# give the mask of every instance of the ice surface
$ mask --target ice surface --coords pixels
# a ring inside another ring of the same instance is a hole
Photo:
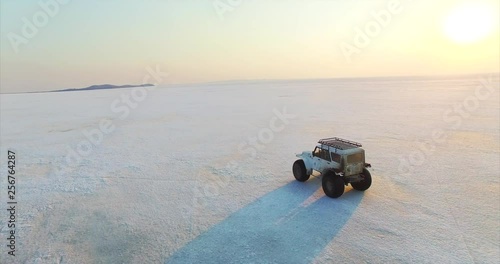
[[[97,91],[1,95],[1,183],[5,187],[7,150],[13,150],[17,153],[18,245],[16,258],[9,257],[3,244],[0,263],[396,263],[498,263],[500,256],[500,128],[499,75],[459,78],[406,78],[331,80],[242,82],[159,88],[147,91],[147,96],[125,115],[125,110],[113,111],[111,106],[123,107],[121,96],[141,92],[132,88]],[[291,170],[296,154],[313,148],[319,138],[338,136],[362,143],[372,167],[373,186],[363,194],[346,187],[346,193],[338,199],[325,198],[318,176],[305,183],[295,182]],[[100,120],[108,120],[116,129],[104,135],[86,155],[74,156],[78,145],[87,140],[86,134],[99,128]],[[0,218],[2,240],[5,245],[7,212],[1,209]],[[7,200],[6,187],[0,189],[0,201],[5,207]],[[440,131],[444,138],[437,142],[432,136]],[[456,104],[462,105],[462,113],[453,109]],[[278,116],[291,115],[283,121]]]

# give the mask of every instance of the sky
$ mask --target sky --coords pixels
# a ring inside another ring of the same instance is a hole
[[[500,1],[494,0],[413,0],[234,0],[85,0],[46,0],[30,1],[0,0],[0,89],[1,93],[53,90],[58,89],[84,87],[96,84],[142,84],[147,67],[160,69],[170,77],[165,82],[177,84],[235,80],[291,79],[458,74],[500,72]]]

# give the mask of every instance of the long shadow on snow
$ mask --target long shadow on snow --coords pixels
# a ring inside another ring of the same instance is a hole
[[[337,199],[332,199],[325,196],[308,205],[303,202],[319,188],[320,180],[315,178],[307,182],[301,183],[294,181],[269,193],[236,212],[189,243],[172,255],[165,263],[169,264],[180,263],[310,263],[336,235],[347,222],[359,204],[363,196],[362,192],[348,191],[341,197]]]

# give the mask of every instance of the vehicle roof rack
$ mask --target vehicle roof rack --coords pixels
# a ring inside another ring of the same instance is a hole
[[[318,142],[318,143],[332,147],[343,150],[355,148],[363,146],[359,143],[352,141],[343,139],[336,137],[331,137],[333,138],[329,138],[321,139]]]

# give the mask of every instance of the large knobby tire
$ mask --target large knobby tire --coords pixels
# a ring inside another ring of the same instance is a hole
[[[311,175],[307,175],[306,168],[303,160],[300,159],[295,161],[292,168],[295,179],[300,182],[304,182],[308,180],[310,176]]]
[[[371,186],[372,180],[370,172],[365,168],[360,176],[364,179],[363,180],[359,182],[352,182],[351,184],[354,189],[360,191],[364,191],[368,189]]]
[[[333,171],[328,171],[330,172],[326,172],[323,176],[322,183],[322,187],[324,191],[327,196],[333,198],[337,198],[341,196],[344,192],[345,184],[344,180],[339,176],[334,173]]]

